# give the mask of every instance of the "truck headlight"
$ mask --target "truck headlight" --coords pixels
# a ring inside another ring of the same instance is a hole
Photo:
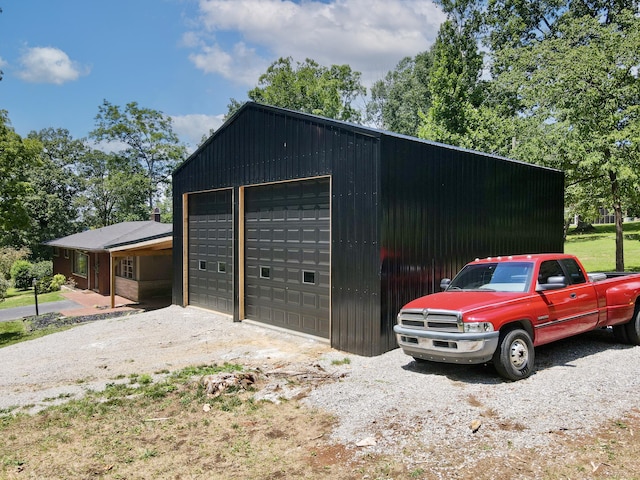
[[[490,332],[494,330],[493,325],[489,322],[471,322],[467,323],[463,323],[463,333],[477,333]]]

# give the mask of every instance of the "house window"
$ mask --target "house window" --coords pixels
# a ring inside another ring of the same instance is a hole
[[[54,257],[59,257],[60,255],[60,251],[59,247],[54,247],[53,254]]]
[[[64,256],[65,259],[69,259],[69,250],[67,249],[65,249],[63,250]]]
[[[121,277],[130,279],[134,279],[134,257],[130,256],[121,259],[119,266],[119,271],[120,269],[119,276]]]
[[[74,252],[73,273],[78,276],[87,277],[88,261],[88,255],[81,252],[76,251]]]

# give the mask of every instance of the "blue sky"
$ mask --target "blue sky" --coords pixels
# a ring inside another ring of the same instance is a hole
[[[103,100],[122,106],[135,100],[140,106],[158,110],[172,117],[175,130],[187,144],[195,145],[204,133],[220,125],[230,99],[245,100],[247,91],[256,86],[260,74],[279,57],[291,56],[298,62],[310,57],[322,65],[347,64],[361,73],[365,87],[381,78],[405,56],[412,56],[429,48],[444,17],[432,2],[421,0],[115,0],[0,0],[0,68],[5,72],[0,87],[0,109],[6,109],[14,129],[21,135],[48,127],[68,129],[74,138],[86,137],[95,126],[95,117]]]

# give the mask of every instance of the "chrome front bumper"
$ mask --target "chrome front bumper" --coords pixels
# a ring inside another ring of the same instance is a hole
[[[431,361],[449,363],[466,363],[473,364],[484,363],[491,360],[498,345],[499,337],[499,331],[476,333],[458,333],[411,329],[395,324],[394,329],[398,344],[405,354],[413,357]]]

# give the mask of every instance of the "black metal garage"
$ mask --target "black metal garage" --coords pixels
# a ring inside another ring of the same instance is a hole
[[[482,256],[563,250],[563,172],[502,158],[268,106],[248,102],[174,173],[174,304],[194,305],[232,314],[235,320],[252,320],[329,339],[334,348],[364,355],[376,355],[396,347],[392,329],[398,309],[411,298],[436,291],[440,278],[453,275],[466,261]]]

